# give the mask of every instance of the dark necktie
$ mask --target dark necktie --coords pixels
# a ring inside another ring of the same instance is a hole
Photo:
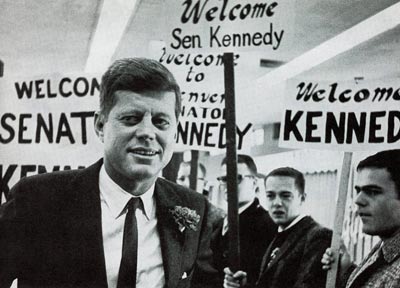
[[[276,257],[278,254],[280,250],[280,248],[285,241],[286,240],[287,232],[285,231],[284,231],[277,233],[277,234],[271,244],[271,246],[268,264],[267,266],[269,266]]]
[[[126,217],[124,227],[123,237],[122,256],[119,271],[117,288],[135,288],[136,286],[137,255],[138,241],[137,221],[135,214],[136,209],[142,206],[141,198],[133,198],[129,200],[126,207],[128,211]]]
[[[278,232],[272,241],[265,254],[264,255],[261,265],[258,279],[257,284],[264,283],[261,281],[265,281],[265,278],[262,278],[263,273],[267,270],[273,261],[278,255],[280,252],[280,248],[286,239],[287,237],[287,230],[285,230],[281,232]],[[257,287],[262,287],[262,285],[257,285]]]

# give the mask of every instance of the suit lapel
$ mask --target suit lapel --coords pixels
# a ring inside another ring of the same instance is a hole
[[[300,238],[304,235],[306,230],[312,225],[313,220],[309,217],[306,217],[294,226],[290,228],[287,232],[288,233],[285,240],[280,248],[280,250],[276,257],[271,261],[270,265],[268,265],[268,261],[274,241],[270,244],[265,255],[264,256],[263,261],[261,266],[262,268],[260,275],[259,280],[273,267],[290,251],[291,251],[293,246],[297,244]]]
[[[275,238],[268,247],[264,255],[261,264],[260,268],[261,267],[259,275],[259,277],[257,278],[261,279],[261,277],[266,271],[269,258],[270,255],[272,251],[271,251],[275,241]]]
[[[75,258],[73,262],[76,266],[68,268],[77,272],[77,285],[82,286],[107,287],[107,280],[104,253],[102,231],[100,195],[98,183],[99,177],[99,171],[102,164],[101,160],[86,169],[79,171],[77,177],[71,181],[71,207],[64,212],[69,214],[65,216],[67,228],[67,237],[69,237],[73,252]]]
[[[158,179],[156,183],[155,190],[156,210],[158,231],[160,236],[161,247],[165,277],[167,287],[176,287],[177,283],[181,276],[181,266],[184,242],[185,242],[186,231],[181,232],[174,220],[170,211],[172,209],[176,206],[186,206],[176,194],[175,191],[171,191],[168,185],[162,185],[162,179]]]

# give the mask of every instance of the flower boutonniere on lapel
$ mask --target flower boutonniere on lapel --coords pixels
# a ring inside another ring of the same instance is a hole
[[[194,231],[197,231],[197,226],[200,220],[200,217],[195,210],[190,209],[186,207],[179,206],[175,206],[174,208],[169,210],[173,216],[173,217],[175,221],[178,225],[180,231],[183,232],[186,228],[190,229]]]

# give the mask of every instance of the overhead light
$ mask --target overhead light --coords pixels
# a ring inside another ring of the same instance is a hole
[[[271,68],[275,68],[280,66],[284,64],[286,62],[276,60],[268,59],[260,59],[260,67]]]
[[[92,37],[92,40],[85,68],[85,72],[102,72],[109,66],[112,58],[123,36],[130,19],[134,14],[137,2],[136,0],[103,0],[103,3],[95,31]]]
[[[400,2],[387,8],[359,23],[301,55],[293,60],[282,66],[257,79],[257,83],[261,85],[273,85],[296,76],[344,52],[349,50],[362,43],[372,38],[397,26],[400,22]]]

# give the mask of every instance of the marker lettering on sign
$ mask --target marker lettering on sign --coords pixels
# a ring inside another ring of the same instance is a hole
[[[8,194],[12,186],[11,179],[16,176],[20,179],[29,176],[37,174],[41,174],[49,172],[53,172],[63,170],[69,170],[73,169],[70,165],[53,165],[50,169],[44,165],[39,164],[39,165],[33,164],[17,165],[19,164],[1,165],[0,163],[0,200],[1,198],[1,194],[4,194],[6,199],[8,199]],[[85,168],[85,166],[72,167],[74,168],[81,169]]]
[[[292,148],[304,148],[308,147],[352,151],[358,151],[373,148],[390,148],[400,144],[400,112],[398,108],[400,103],[400,88],[396,79],[379,81],[357,85],[351,82],[321,82],[299,82],[289,86],[295,87],[286,96],[286,108],[282,118],[283,126],[280,142],[281,147]]]
[[[58,116],[49,113],[46,117],[40,113],[36,114],[24,113],[15,116],[13,113],[4,113],[0,118],[0,143],[4,144],[8,144],[14,141],[20,144],[44,143],[43,137],[49,143],[53,143],[58,144],[64,141],[66,141],[71,144],[75,144],[77,141],[77,135],[81,134],[80,144],[87,144],[87,122],[88,118],[94,117],[94,111],[83,111],[81,112],[71,112],[70,114],[62,113]],[[78,120],[80,125],[71,125],[72,122]]]
[[[212,119],[212,120],[219,119],[225,119],[226,117],[225,109],[224,108],[216,107],[213,108],[209,107],[193,107],[195,106],[189,107],[184,106],[182,107],[181,116],[182,116],[186,118],[191,118]]]
[[[181,47],[185,49],[196,48],[202,48],[201,41],[201,39],[199,35],[181,35],[182,31],[182,29],[181,28],[177,28],[172,31],[172,36],[176,41],[175,45],[173,41],[170,46],[174,49],[180,49]]]
[[[378,87],[371,91],[365,88],[354,91],[351,89],[345,89],[341,91],[337,89],[339,83],[332,83],[328,89],[317,89],[319,84],[314,84],[311,82],[306,85],[304,81],[297,85],[298,91],[296,98],[297,102],[301,100],[305,102],[311,101],[316,102],[327,101],[331,103],[335,103],[337,101],[341,103],[346,103],[352,100],[357,103],[362,102],[367,100],[376,101],[384,101],[395,100],[400,101],[400,88],[396,89],[384,87]]]
[[[45,79],[32,80],[28,82],[25,81],[21,82],[14,82],[15,89],[18,99],[21,99],[25,97],[28,99],[35,98],[35,99],[52,98],[56,98],[57,96],[61,96],[66,98],[74,95],[78,97],[93,96],[97,92],[99,92],[100,85],[97,79],[95,78],[88,79],[84,77],[78,77],[74,79],[69,77],[65,77],[54,83],[55,82],[49,79],[45,80]]]
[[[225,100],[225,95],[223,94],[214,93],[200,92],[188,92],[182,91],[182,97],[188,97],[188,102],[199,103],[223,103]]]
[[[283,141],[293,141],[311,143],[363,144],[368,143],[394,143],[400,140],[400,110],[383,111],[361,112],[360,113],[348,112],[298,111],[286,110],[283,135]],[[385,131],[382,127],[388,127]]]
[[[234,33],[230,34],[221,34],[220,31],[221,26],[214,27],[210,27],[210,40],[209,47],[219,47],[217,48],[226,47],[241,47],[272,46],[273,50],[278,49],[281,43],[284,33],[283,29],[279,31],[280,32],[275,31],[272,23],[270,23],[270,28],[268,31],[262,32]]]
[[[222,21],[228,20],[233,22],[237,19],[243,20],[249,18],[253,18],[272,17],[278,4],[277,2],[267,3],[259,3],[235,4],[234,6],[228,7],[229,0],[218,1],[222,5],[218,6],[206,7],[208,3],[208,0],[201,1],[201,0],[194,1],[190,0],[187,0],[182,3],[185,7],[184,11],[181,17],[181,22],[186,23],[192,20],[192,23],[197,24],[202,17],[210,23],[216,19]]]
[[[168,65],[173,64],[179,66],[192,66],[200,67],[198,66],[208,67],[212,66],[219,67],[223,67],[223,54],[193,54],[189,53],[183,54],[170,54],[166,52],[166,48],[164,46],[162,49],[162,54],[159,60],[160,63],[164,63]],[[234,54],[234,63],[235,67],[238,63],[237,61],[240,57],[240,54]]]
[[[180,122],[178,126],[178,133],[177,142],[186,145],[191,145],[222,149],[226,147],[225,137],[226,129],[225,124],[215,123],[209,123],[201,122],[201,123],[185,121],[184,123]],[[242,148],[244,137],[250,130],[253,124],[249,123],[242,129],[237,126],[236,129],[236,134],[238,138],[238,149]]]

